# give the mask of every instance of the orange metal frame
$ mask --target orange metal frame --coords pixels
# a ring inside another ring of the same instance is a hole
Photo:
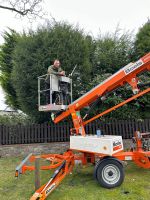
[[[81,165],[86,165],[87,163],[91,163],[95,164],[96,158],[101,159],[101,160],[110,156],[102,154],[101,154],[75,150],[80,153],[74,154],[72,150],[70,149],[62,155],[56,154],[51,154],[36,156],[33,155],[29,158],[30,164],[35,161],[36,158],[39,157],[47,160],[50,162],[48,166],[41,166],[40,170],[45,170],[56,169],[53,175],[46,184],[42,185],[38,190],[36,190],[32,197],[31,196],[30,200],[42,200],[46,199],[49,194],[58,186],[65,177],[67,175],[72,172],[74,166],[76,161],[80,161]],[[116,158],[122,161],[128,160],[132,160],[137,165],[141,167],[146,169],[150,169],[150,151],[144,151],[142,147],[142,137],[146,135],[150,138],[150,133],[141,133],[137,132],[135,132],[135,137],[134,137],[136,144],[135,148],[128,152],[126,152],[122,151],[112,155],[112,157]],[[22,174],[24,174],[27,170],[31,171],[35,169],[34,165],[30,165],[24,164],[22,167]],[[16,171],[16,175],[18,178],[19,174],[18,171]]]
[[[140,91],[138,87],[138,80],[137,75],[142,72],[150,70],[150,52],[147,55],[143,57],[135,63],[131,65],[126,66],[120,70],[112,76],[83,96],[69,105],[67,110],[55,118],[54,122],[57,123],[71,115],[74,125],[74,129],[71,131],[76,134],[86,135],[84,127],[86,124],[116,109],[137,98],[149,92],[150,92],[150,88],[145,89],[144,91]],[[68,174],[72,171],[76,161],[80,161],[85,166],[88,162],[95,163],[96,158],[102,159],[110,156],[107,155],[82,151],[78,151],[78,154],[74,154],[72,150],[70,149],[62,155],[56,154],[39,155],[38,158],[40,157],[49,161],[49,165],[45,166],[41,166],[41,169],[44,170],[56,169],[54,173],[48,182],[42,186],[35,192],[31,198],[31,200],[42,200],[46,199],[49,194],[56,188],[65,177]],[[104,96],[108,93],[121,86],[125,85],[126,83],[130,84],[134,93],[136,94],[123,102],[111,108],[88,120],[84,122],[78,112],[78,111],[94,102],[99,98]],[[150,169],[150,151],[144,151],[142,144],[142,138],[146,136],[150,137],[150,133],[140,133],[137,131],[134,138],[136,144],[135,148],[128,152],[123,151],[112,155],[112,157],[116,158],[123,161],[126,160],[132,160],[139,166],[145,168]],[[37,157],[33,155],[31,155],[20,164],[16,169],[15,175],[18,177],[20,173],[24,174],[28,170],[35,170],[34,165],[27,165],[25,161],[29,161],[30,163],[34,162]]]
[[[68,106],[68,109],[54,119],[54,122],[57,123],[61,121],[70,115],[72,116],[73,123],[74,125],[74,129],[72,129],[73,134],[80,134],[84,136],[86,135],[84,127],[84,125],[118,108],[135,99],[149,92],[150,92],[150,88],[141,92],[140,91],[138,87],[138,80],[137,75],[145,71],[149,71],[150,69],[150,53],[149,53],[143,57],[136,62],[128,65],[121,69],[109,78],[104,81],[87,93],[78,99]],[[82,118],[77,113],[86,106],[88,106],[99,98],[100,98],[106,95],[116,89],[126,84],[128,84],[127,83],[131,85],[133,91],[136,95],[117,105],[111,108],[88,120],[84,122]]]
[[[139,98],[139,97],[144,95],[145,94],[150,92],[150,88],[148,88],[143,91],[137,94],[130,98],[129,98],[126,100],[120,103],[105,111],[86,121],[83,122],[84,126],[85,125],[97,119],[98,118],[99,118],[113,111],[114,110],[115,110],[120,107],[134,100],[135,99]]]

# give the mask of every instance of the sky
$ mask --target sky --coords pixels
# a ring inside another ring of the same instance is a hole
[[[4,97],[4,93],[2,92],[2,88],[0,86],[0,110],[4,110],[6,107],[5,103],[4,105],[4,99],[5,101]]]
[[[147,20],[150,16],[150,0],[92,0],[94,1],[86,0],[77,0],[73,1],[69,0],[45,0],[43,6],[43,7],[47,14],[46,18],[51,19],[51,15],[56,21],[66,21],[72,24],[77,25],[81,28],[83,28],[85,32],[97,37],[99,33],[105,34],[107,32],[114,32],[118,24],[122,31],[133,31],[134,35],[138,30]],[[19,32],[21,32],[24,30],[28,31],[29,28],[36,30],[36,27],[44,23],[44,20],[37,19],[31,23],[26,19],[28,18],[23,18],[15,17],[15,14],[7,10],[0,9],[0,44],[4,43],[2,35],[5,30],[9,27],[14,29]],[[4,107],[4,103],[1,102],[4,101],[4,97],[0,88],[0,111]],[[0,0],[0,5],[2,5],[3,0]]]

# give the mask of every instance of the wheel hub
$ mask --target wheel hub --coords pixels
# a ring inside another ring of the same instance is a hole
[[[111,172],[110,170],[108,173],[109,176],[112,176],[113,174],[112,170]]]
[[[117,183],[120,177],[120,173],[118,168],[114,165],[107,165],[103,168],[102,175],[102,176],[106,183],[111,184],[113,184]]]

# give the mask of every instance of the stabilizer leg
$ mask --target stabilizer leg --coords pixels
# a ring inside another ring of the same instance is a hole
[[[49,194],[58,186],[65,177],[66,175],[72,171],[74,165],[74,161],[73,157],[72,157],[65,159],[60,166],[56,169],[54,173],[46,184],[42,186],[36,191],[35,192],[31,198],[29,199],[32,200],[42,200],[46,199]]]

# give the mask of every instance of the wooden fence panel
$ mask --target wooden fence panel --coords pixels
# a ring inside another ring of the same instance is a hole
[[[47,126],[48,133],[47,134],[47,138],[48,136],[47,142],[51,142],[52,137],[51,132],[51,130],[49,124]]]
[[[69,141],[70,131],[71,126],[72,128],[72,122],[65,122],[57,124],[50,123],[52,124],[46,123],[42,124],[22,125],[16,125],[12,126],[0,125],[0,145],[19,144],[39,143],[54,142],[58,142]],[[125,139],[132,138],[134,134],[135,131],[146,132],[150,132],[150,119],[140,120],[137,121],[133,119],[134,120],[117,120],[114,119],[105,121],[96,120],[96,121],[86,125],[85,128],[87,134],[96,134],[96,130],[100,129],[102,133],[102,134],[115,135],[121,135]]]
[[[7,135],[5,128],[5,126],[3,124],[2,131],[3,131],[2,134],[2,144],[7,144],[7,142],[5,138],[6,133]]]
[[[9,127],[7,126],[5,126],[6,133],[5,134],[6,146],[8,144],[9,136]]]
[[[53,142],[54,142],[54,133],[53,129],[54,131],[54,126],[52,125],[50,126],[49,124],[50,134],[50,138],[51,136],[50,141]]]

